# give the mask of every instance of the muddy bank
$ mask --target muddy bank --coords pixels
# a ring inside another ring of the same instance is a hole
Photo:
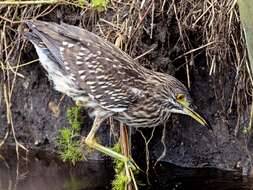
[[[122,32],[122,36],[126,38],[126,48],[132,57],[136,57],[152,49],[149,53],[138,59],[139,63],[151,69],[172,74],[186,85],[190,82],[190,89],[194,102],[210,122],[214,130],[211,132],[200,126],[188,117],[174,114],[166,125],[165,140],[166,154],[161,160],[186,167],[213,167],[230,170],[235,169],[242,170],[245,175],[251,170],[251,162],[252,146],[249,135],[245,136],[242,132],[248,121],[247,113],[250,102],[245,101],[238,98],[244,96],[245,78],[243,74],[245,67],[237,73],[234,66],[236,63],[232,53],[225,63],[222,59],[215,59],[216,73],[210,76],[211,68],[209,57],[211,51],[203,48],[199,51],[189,54],[185,57],[181,55],[192,49],[202,46],[204,42],[202,30],[205,23],[199,23],[199,26],[188,28],[187,23],[182,24],[185,34],[187,31],[188,48],[186,41],[182,40],[178,23],[178,18],[170,8],[171,1],[163,6],[156,3],[154,16],[150,13],[141,23],[141,25],[131,38]],[[11,101],[11,107],[17,139],[28,148],[42,149],[56,151],[55,139],[60,128],[69,126],[66,116],[66,110],[75,103],[68,97],[62,98],[62,94],[55,91],[47,79],[46,74],[38,62],[17,70],[25,77],[17,77],[13,90]],[[116,29],[100,20],[114,21],[115,9],[110,8],[104,13],[99,14],[93,11],[84,13],[78,9],[75,13],[71,7],[66,7],[62,5],[55,8],[45,16],[41,16],[42,20],[58,22],[62,20],[67,23],[84,27],[113,42],[117,39],[117,33],[121,31]],[[0,138],[3,138],[7,128],[7,123],[3,87],[6,82],[6,75],[0,74],[1,89],[0,98]],[[164,149],[161,142],[162,126],[155,131],[154,136],[149,146],[151,158],[155,159],[159,158]],[[133,144],[133,154],[137,161],[144,160],[143,150],[145,146],[140,134],[134,130],[132,138]],[[127,19],[132,20],[127,24],[139,25],[138,14],[134,12],[132,16],[128,14],[129,4],[121,10],[116,11],[120,18],[118,22],[123,22]],[[22,50],[21,64],[37,58],[34,48],[26,43]],[[109,127],[106,123],[101,129],[98,135],[98,141],[108,145],[111,141]],[[82,128],[82,135],[87,135],[92,122],[84,110],[85,123]],[[231,36],[226,36],[226,29],[220,35],[219,41],[229,41]],[[239,21],[234,21],[231,26],[234,32],[239,30]],[[95,152],[90,155],[90,159],[101,159],[102,157],[99,153]],[[223,42],[224,47],[220,44],[222,50],[230,48],[229,43]],[[14,143],[11,134],[6,143]],[[144,134],[149,135],[151,129],[145,129]],[[143,13],[150,7],[145,5]],[[15,77],[11,72],[9,77]],[[227,57],[226,52],[220,51]],[[193,11],[190,6],[188,12]],[[152,25],[152,39],[150,33]],[[10,32],[9,36],[16,36]],[[59,111],[55,110],[58,105]],[[10,62],[15,65],[15,61]],[[104,31],[102,35],[100,30]]]

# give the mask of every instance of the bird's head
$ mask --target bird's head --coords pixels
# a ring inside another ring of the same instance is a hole
[[[163,98],[163,104],[165,109],[169,112],[174,113],[178,113],[187,115],[191,117],[199,123],[205,126],[209,129],[213,129],[212,128],[207,120],[203,118],[200,114],[195,111],[196,107],[192,104],[192,100],[189,94],[188,90],[180,81],[175,78],[171,76],[166,76],[166,80],[161,83],[163,83],[163,87],[161,91]]]

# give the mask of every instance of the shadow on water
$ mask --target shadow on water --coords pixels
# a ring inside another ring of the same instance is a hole
[[[0,153],[5,159],[4,161],[0,159],[0,190],[102,190],[111,189],[111,183],[114,173],[113,174],[112,164],[108,161],[91,161],[80,163],[75,166],[63,163],[53,154],[47,153],[48,152],[35,151],[22,158],[20,162],[17,163],[15,151],[11,149],[5,149]],[[248,190],[253,189],[253,180],[241,176],[237,173],[233,172],[226,172],[215,169],[193,169],[177,167],[173,165],[161,163],[156,169],[151,172],[150,180],[152,184],[151,186],[141,186],[140,189],[179,190]]]

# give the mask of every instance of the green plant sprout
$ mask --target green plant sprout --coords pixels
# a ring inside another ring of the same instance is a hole
[[[59,132],[56,142],[59,148],[59,154],[61,159],[65,162],[67,161],[72,163],[74,165],[79,161],[83,161],[85,158],[83,154],[82,150],[80,146],[80,141],[78,138],[80,135],[82,120],[80,115],[81,109],[81,108],[76,106],[67,110],[67,118],[70,124],[70,127],[61,129]]]
[[[91,4],[90,2],[92,8],[97,9],[95,10],[101,11],[105,10],[108,4],[108,0],[91,0]]]
[[[125,187],[129,181],[128,177],[125,174],[124,167],[124,163],[122,161],[115,159],[114,158],[113,165],[114,163],[115,177],[112,183],[112,189],[115,190],[125,190]],[[118,143],[114,145],[113,149],[114,151],[119,153],[121,152],[121,148],[119,143]]]
[[[134,175],[138,174],[138,169],[134,170],[132,174],[130,176],[126,174],[126,170],[125,163],[119,160],[115,159],[114,158],[113,165],[114,163],[115,176],[114,180],[112,182],[112,190],[123,190],[127,189],[128,184],[132,182],[135,184],[134,187],[135,190],[138,190],[138,188],[136,184],[135,177]],[[119,143],[118,143],[114,145],[113,150],[116,152],[121,153],[121,147]]]

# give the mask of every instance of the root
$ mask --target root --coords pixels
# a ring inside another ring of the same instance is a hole
[[[0,142],[0,150],[1,148],[5,143],[9,135],[9,128],[7,128],[7,130],[4,136],[4,137]]]
[[[163,127],[162,135],[161,140],[161,142],[163,146],[163,151],[159,157],[156,161],[154,165],[154,168],[156,166],[158,162],[162,160],[166,155],[167,150],[165,142],[166,134],[166,124],[164,124]]]
[[[150,142],[153,138],[156,127],[153,127],[151,133],[150,137],[147,139],[141,130],[137,129],[137,131],[139,131],[144,140],[145,144],[146,162],[146,176],[148,184],[150,184],[149,175],[149,168],[150,170],[149,165],[150,165],[149,150],[149,144]]]

